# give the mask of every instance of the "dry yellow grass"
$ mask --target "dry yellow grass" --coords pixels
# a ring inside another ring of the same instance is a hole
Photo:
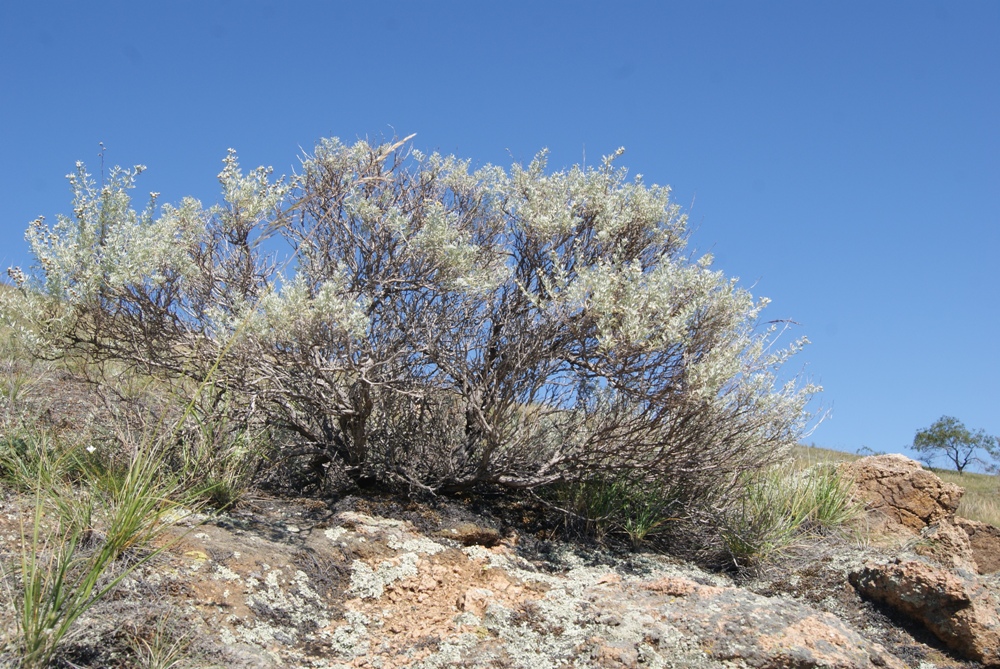
[[[962,499],[957,514],[963,517],[991,524],[1000,527],[1000,477],[994,475],[974,473],[965,473],[960,475],[956,471],[935,468],[931,469],[945,481],[953,483],[965,489],[965,494]]]
[[[861,456],[855,454],[812,446],[801,445],[793,448],[793,455],[795,459],[797,468],[807,468],[818,464],[835,463],[845,461],[851,461],[859,459]]]

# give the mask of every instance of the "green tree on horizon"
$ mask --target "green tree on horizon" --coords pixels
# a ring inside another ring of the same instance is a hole
[[[956,418],[949,416],[942,416],[929,427],[916,432],[913,442],[913,449],[931,460],[938,455],[945,455],[961,475],[970,464],[978,463],[995,470],[996,466],[980,457],[980,452],[985,452],[993,459],[1000,457],[1000,438],[990,435],[981,429],[972,431]]]

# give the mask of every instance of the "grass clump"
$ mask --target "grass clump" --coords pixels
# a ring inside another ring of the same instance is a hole
[[[224,413],[208,417],[193,412],[189,417],[184,428],[178,430],[177,438],[169,454],[169,464],[183,482],[188,501],[220,510],[235,506],[242,500],[269,459],[271,448],[271,437],[266,428],[239,423],[228,418]]]
[[[743,495],[726,516],[721,536],[726,559],[733,567],[744,568],[757,566],[780,554],[799,540],[812,536],[834,532],[850,524],[862,515],[863,507],[854,500],[852,482],[840,474],[833,464],[820,464],[805,470],[796,471],[794,467],[784,466],[761,472],[748,481]]]
[[[168,617],[161,617],[151,626],[146,629],[137,628],[129,634],[131,647],[136,657],[136,661],[138,669],[177,669],[181,667],[189,666],[188,650],[193,640],[189,635],[183,634],[177,635],[174,626],[174,622]]]
[[[164,515],[176,506],[170,499],[181,490],[176,479],[164,474],[162,457],[152,445],[136,446],[127,465],[119,469],[101,464],[93,449],[58,444],[47,433],[24,430],[4,437],[2,457],[2,477],[9,486],[26,494],[30,507],[22,517],[19,548],[12,564],[1,565],[15,629],[6,641],[6,654],[16,656],[18,666],[26,669],[49,666],[59,646],[79,618],[135,570],[159,552],[146,548],[165,526]]]
[[[156,437],[154,429],[138,435],[126,421],[106,420],[104,429],[59,430],[41,416],[41,408],[20,392],[6,392],[12,386],[0,383],[0,493],[20,517],[20,526],[6,550],[0,551],[0,666],[28,669],[60,665],[60,649],[81,617],[163,549],[150,548],[157,536],[176,518],[178,504],[199,506],[207,494],[195,485],[226,468],[194,462],[188,471],[170,465],[170,451],[177,448],[176,440]],[[183,647],[163,643],[162,633],[133,648],[137,666],[179,666]],[[47,385],[39,368],[31,368],[9,344],[10,330],[0,332],[6,353],[0,381],[8,381],[13,373],[19,374],[18,388]],[[230,500],[240,494],[242,481],[226,480]]]
[[[60,663],[60,648],[78,620],[127,578],[163,550],[151,548],[157,536],[178,516],[177,506],[198,507],[211,500],[222,507],[238,498],[249,484],[250,464],[258,454],[249,447],[255,442],[242,437],[225,439],[238,431],[203,420],[189,430],[169,428],[185,403],[164,393],[162,387],[136,374],[119,375],[103,397],[92,396],[90,368],[71,368],[71,359],[50,364],[33,357],[23,341],[16,322],[0,321],[0,491],[20,517],[20,529],[11,549],[0,554],[0,665],[28,669]],[[163,667],[179,666],[187,644],[173,641],[165,629],[135,640],[135,666]],[[100,412],[99,421],[72,411],[80,406]],[[5,289],[2,296],[9,300],[18,294]]]
[[[589,479],[576,483],[555,487],[549,490],[547,496],[551,503],[565,511],[568,529],[575,530],[600,542],[616,538],[626,538],[633,547],[637,548],[665,533],[671,522],[679,520],[676,516],[680,511],[680,500],[668,490],[651,482],[638,481],[620,476]]]

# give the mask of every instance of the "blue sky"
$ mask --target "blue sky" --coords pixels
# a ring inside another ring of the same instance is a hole
[[[773,301],[764,317],[794,319],[813,344],[790,364],[825,387],[820,408],[831,412],[810,439],[831,448],[899,451],[943,413],[1000,435],[1000,297],[1000,2],[357,2],[229,2],[96,3],[60,2],[4,3],[0,9],[0,138],[6,159],[0,165],[0,266],[29,264],[22,233],[30,220],[70,209],[66,175],[78,159],[99,170],[99,142],[107,146],[106,164],[147,164],[139,186],[172,202],[187,194],[215,202],[217,174],[228,147],[237,148],[244,168],[266,163],[287,174],[320,137],[376,138],[417,133],[416,147],[458,154],[478,164],[524,162],[547,146],[552,168],[564,167],[627,147],[621,163],[650,183],[669,184],[690,216],[695,250],[714,253],[717,267]]]

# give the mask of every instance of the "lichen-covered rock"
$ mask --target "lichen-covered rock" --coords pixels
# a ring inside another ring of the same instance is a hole
[[[498,530],[475,523],[465,522],[441,529],[435,536],[451,539],[460,543],[465,546],[478,545],[488,547],[496,546],[502,538]]]
[[[963,527],[959,525],[956,517],[942,519],[924,528],[920,534],[921,539],[914,544],[912,549],[915,553],[932,559],[941,565],[952,569],[969,571],[974,573],[982,571],[978,568],[968,533]]]
[[[146,620],[158,620],[150,602],[177,612],[177,638],[193,638],[192,665],[246,669],[297,667],[317,669],[442,669],[455,666],[503,666],[512,669],[560,669],[567,667],[659,669],[733,669],[737,667],[778,667],[901,668],[899,658],[916,656],[863,618],[864,604],[845,583],[847,571],[861,564],[860,558],[822,560],[835,576],[824,579],[815,598],[794,587],[773,598],[735,585],[731,575],[710,572],[670,556],[636,553],[618,554],[595,547],[556,542],[502,541],[491,548],[476,542],[461,548],[462,525],[481,538],[494,519],[473,517],[466,508],[439,501],[435,517],[418,507],[387,502],[388,513],[371,500],[340,501],[335,508],[277,499],[258,499],[253,508],[204,518],[202,525],[172,529],[162,556],[122,583],[110,608],[93,609],[107,624],[88,623],[87,649],[127,644],[117,631],[142,621],[133,611],[146,611]],[[0,538],[15,531],[15,516],[0,497]],[[857,608],[828,606],[830,597],[840,597]],[[102,661],[81,666],[125,666],[121,662]]]
[[[736,661],[757,668],[818,667],[857,669],[869,667],[900,668],[905,666],[881,646],[866,640],[837,617],[784,597],[770,598],[760,596],[739,588],[704,586],[682,578],[656,580],[645,587],[668,600],[660,605],[666,621],[686,635],[693,636],[710,657],[725,661]]]
[[[953,516],[964,491],[958,486],[943,481],[933,473],[922,469],[919,463],[902,455],[893,454],[868,457],[840,465],[841,472],[854,480],[856,493],[868,506],[874,521],[876,531],[884,533],[905,532],[918,532],[928,525]]]
[[[1000,600],[988,584],[971,572],[961,569],[948,569],[917,560],[897,559],[884,563],[870,563],[850,574],[850,581],[860,593],[922,623],[944,643],[964,657],[978,661],[990,666],[1000,666],[1000,615],[997,610]]]

